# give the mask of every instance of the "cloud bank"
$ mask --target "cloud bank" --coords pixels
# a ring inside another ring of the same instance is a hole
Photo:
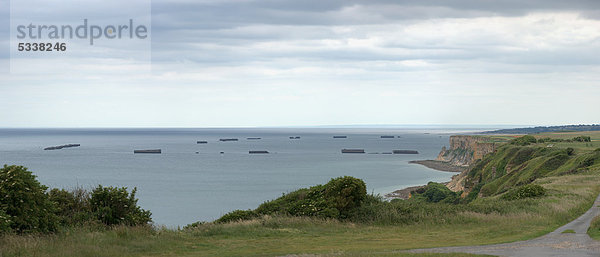
[[[135,61],[137,47],[96,49],[106,54],[91,58],[85,52],[60,60],[61,70],[52,70],[52,63],[45,59],[21,60],[37,70],[28,74],[0,74],[0,116],[6,126],[110,126],[208,127],[213,126],[279,126],[362,124],[528,124],[597,123],[600,117],[592,111],[600,109],[599,60],[595,55],[600,49],[600,2],[596,1],[385,1],[284,1],[218,0],[152,1],[152,72],[148,72]],[[78,6],[60,10],[66,18],[77,19]],[[103,3],[93,1],[84,8]]]

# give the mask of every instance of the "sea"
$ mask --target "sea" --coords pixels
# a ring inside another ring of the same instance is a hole
[[[152,217],[156,225],[174,228],[199,221],[211,221],[230,211],[238,209],[253,209],[264,202],[300,188],[327,183],[330,179],[342,176],[352,176],[364,180],[367,186],[368,193],[384,195],[398,189],[425,184],[430,181],[439,182],[449,181],[453,173],[436,171],[417,164],[409,164],[411,160],[435,159],[442,146],[448,145],[449,135],[481,129],[447,128],[232,128],[228,129],[0,129],[0,165],[23,165],[33,172],[41,183],[53,188],[73,189],[78,188],[92,189],[98,185],[137,188],[138,205],[152,212]],[[82,146],[57,150],[42,150],[46,147],[78,143]],[[161,149],[162,154],[134,154],[135,149]],[[364,149],[366,154],[342,154],[341,149]],[[384,154],[394,150],[416,150],[420,154]],[[268,151],[268,154],[249,154],[249,151]],[[235,138],[239,141],[219,141],[226,138]],[[333,138],[343,135],[347,138]],[[197,144],[204,140],[207,144]]]

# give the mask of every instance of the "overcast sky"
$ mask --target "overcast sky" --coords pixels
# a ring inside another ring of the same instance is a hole
[[[17,41],[10,32],[19,20],[37,19],[78,25],[85,18],[99,22],[126,21],[131,10],[146,12],[151,20],[151,47],[125,42],[102,47],[102,41],[96,46],[46,58],[42,55],[29,58],[11,58],[7,49],[0,54],[0,68],[13,64],[13,72],[0,72],[0,127],[197,127],[296,126],[366,124],[515,124],[544,125],[600,123],[600,1],[524,0],[499,1],[487,0],[422,0],[418,1],[378,0],[353,1],[345,0],[170,0],[152,1],[152,12],[133,6],[109,13],[100,11],[107,1],[92,0],[78,5],[61,6],[65,1],[42,1],[47,5],[31,7],[31,12],[10,13],[13,24],[9,25],[9,0],[0,0],[3,26],[0,30],[1,44],[14,50]]]

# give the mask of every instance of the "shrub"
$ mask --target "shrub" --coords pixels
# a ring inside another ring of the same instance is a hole
[[[597,154],[594,156],[589,156],[584,159],[579,165],[578,168],[586,168],[595,164],[596,160],[600,158],[599,157]]]
[[[530,185],[525,185],[511,190],[502,196],[502,199],[509,200],[515,200],[527,198],[544,196],[546,193],[546,191],[542,186],[533,184],[528,184]]]
[[[134,188],[129,194],[126,187],[119,188],[113,187],[104,187],[100,185],[91,192],[90,203],[91,210],[94,216],[103,223],[107,225],[113,225],[122,224],[131,226],[142,225],[146,225],[152,221],[150,211],[142,210],[137,204],[138,199],[134,198],[138,188]]]
[[[364,223],[387,224],[407,224],[415,222],[415,211],[413,211],[412,204],[405,200],[396,199],[388,202],[377,196],[369,195],[361,206],[353,210],[352,211],[348,219],[353,222]]]
[[[49,199],[57,206],[57,214],[60,220],[61,224],[66,226],[73,225],[79,225],[90,222],[94,220],[89,203],[90,194],[86,190],[79,188],[72,191],[68,191],[63,189],[58,189],[54,188],[48,193]]]
[[[568,147],[570,148],[566,148],[566,152],[568,156],[569,154],[569,156],[574,154],[574,148]]]
[[[574,138],[573,137],[573,141],[580,142],[591,142],[591,137],[589,136],[579,136]]]
[[[460,199],[460,195],[452,191],[442,184],[433,182],[429,182],[424,188],[421,188],[416,191],[415,192],[414,200],[424,200],[427,202],[435,203],[439,202],[450,203],[457,203]]]
[[[4,210],[0,209],[0,233],[6,232],[10,232],[11,231],[10,227],[11,223],[10,217],[6,214]]]
[[[572,139],[568,139],[552,138],[547,137],[545,138],[541,138],[537,140],[538,143],[542,143],[551,142],[555,143],[560,142],[569,142],[573,141]]]
[[[471,209],[469,204],[451,204],[441,201],[436,203],[424,201],[423,199],[419,200],[412,198],[408,200],[393,200],[389,202],[369,196],[365,202],[359,207],[353,211],[349,218],[350,221],[354,222],[372,224],[387,225],[424,223],[433,224],[446,224],[455,218],[459,212],[466,211]]]
[[[338,210],[341,216],[346,217],[349,211],[359,206],[366,197],[366,185],[362,180],[347,176],[333,179],[325,185],[324,197],[328,200],[328,206],[333,207]],[[328,208],[330,212],[335,212],[332,208]]]
[[[314,186],[307,189],[300,189],[282,196],[274,200],[263,203],[254,211],[258,214],[273,214],[277,213],[281,214],[299,216],[314,216],[328,218],[346,218],[352,209],[357,208],[363,202],[366,197],[366,185],[362,180],[347,176],[337,178],[330,180],[327,184]]]
[[[465,198],[463,201],[466,203],[467,203],[471,202],[477,198],[481,189],[485,184],[486,183],[478,183],[480,184],[476,184]]]
[[[217,223],[224,223],[233,222],[252,219],[258,216],[254,211],[250,210],[235,210],[233,211],[228,213],[224,215],[215,221]]]
[[[537,143],[537,142],[536,138],[530,135],[526,135],[512,140],[509,142],[514,145],[524,146],[532,144]]]
[[[0,214],[5,221],[0,221],[0,227],[5,227],[9,225],[10,229],[18,233],[31,232],[51,232],[56,230],[58,225],[58,218],[54,215],[55,207],[53,203],[48,199],[48,195],[45,192],[47,187],[39,183],[34,175],[24,167],[20,166],[9,166],[5,165],[0,170],[0,210],[4,210]]]
[[[203,221],[197,221],[199,222],[190,223],[192,224],[188,224],[182,229],[187,230],[197,228],[203,225],[207,224],[207,222]]]

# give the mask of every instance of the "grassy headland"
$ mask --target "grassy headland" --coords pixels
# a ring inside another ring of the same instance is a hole
[[[0,239],[0,252],[5,256],[219,256],[276,256],[290,254],[315,254],[349,256],[376,255],[393,256],[395,252],[404,249],[446,246],[489,244],[529,239],[550,232],[585,212],[591,205],[600,188],[596,182],[600,177],[600,171],[540,179],[537,183],[548,189],[548,195],[542,198],[526,199],[510,201],[494,197],[478,199],[469,204],[469,208],[464,209],[450,204],[427,204],[413,211],[414,221],[399,224],[395,219],[401,218],[400,210],[392,208],[379,212],[374,220],[369,222],[352,222],[306,217],[264,216],[256,219],[222,224],[206,223],[190,229],[172,230],[120,226],[103,230],[80,228],[67,229],[52,235],[6,235]],[[438,256],[434,255],[414,255],[419,256]]]

